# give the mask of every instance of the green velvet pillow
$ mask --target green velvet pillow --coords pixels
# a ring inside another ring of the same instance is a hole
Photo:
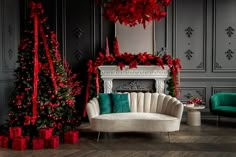
[[[112,94],[113,109],[113,113],[129,112],[130,112],[129,100],[128,99],[128,94]]]
[[[100,114],[105,114],[112,113],[112,107],[111,94],[104,93],[100,93],[99,96],[99,102]]]

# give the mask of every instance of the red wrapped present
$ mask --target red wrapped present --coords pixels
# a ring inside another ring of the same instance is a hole
[[[10,127],[9,130],[9,135],[12,140],[13,138],[22,136],[22,128],[20,127]]]
[[[30,140],[30,136],[25,136],[27,144]]]
[[[46,142],[45,145],[46,148],[50,148],[54,149],[58,147],[60,142],[59,141],[59,136],[52,136],[52,137],[44,141]]]
[[[4,148],[8,148],[8,144],[9,138],[7,136],[3,136],[2,139],[2,147]]]
[[[76,144],[74,143],[78,142],[79,136],[79,132],[77,131],[67,131],[69,132],[65,132],[64,135],[64,143],[72,144]]]
[[[39,130],[39,137],[42,139],[48,139],[52,136],[53,128],[42,128],[40,129]]]
[[[12,149],[15,150],[23,150],[27,149],[27,142],[25,137],[17,137],[13,139],[12,142]]]
[[[0,147],[2,147],[2,144],[3,136],[0,136]]]
[[[33,149],[36,150],[40,149],[44,149],[44,140],[39,138],[34,138],[32,144],[33,142]]]

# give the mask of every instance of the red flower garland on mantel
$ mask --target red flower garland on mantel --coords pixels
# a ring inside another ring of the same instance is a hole
[[[170,95],[177,97],[179,96],[178,87],[178,81],[177,76],[182,68],[179,58],[173,59],[172,59],[170,55],[166,54],[161,57],[150,54],[146,52],[135,54],[124,52],[126,53],[120,53],[119,48],[118,41],[116,37],[114,44],[114,55],[107,53],[105,55],[101,52],[100,51],[95,61],[89,60],[88,63],[88,80],[86,88],[86,100],[85,104],[86,105],[89,99],[92,76],[92,75],[95,76],[96,92],[98,96],[100,87],[99,82],[99,74],[98,67],[102,65],[117,65],[121,70],[127,65],[131,68],[137,68],[138,65],[154,65],[162,67],[164,70],[164,65],[168,65],[170,69],[170,77],[168,85],[169,87],[167,88],[172,88],[172,92],[169,89]],[[85,111],[86,106],[85,106],[84,111],[84,116],[86,116],[86,109]]]
[[[104,7],[104,12],[103,16],[107,19],[116,23],[118,20],[121,24],[128,25],[131,27],[135,26],[138,24],[143,24],[144,28],[146,27],[146,23],[149,23],[154,20],[160,20],[164,17],[166,16],[166,7],[170,4],[171,0],[96,0],[98,4]]]

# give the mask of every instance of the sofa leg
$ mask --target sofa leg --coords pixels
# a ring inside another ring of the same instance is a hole
[[[100,131],[99,130],[97,138],[97,142],[99,142],[100,135]]]
[[[171,142],[170,131],[169,133],[168,131],[168,138],[170,144]]]

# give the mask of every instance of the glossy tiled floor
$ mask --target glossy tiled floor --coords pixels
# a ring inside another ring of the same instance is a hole
[[[184,121],[181,126],[181,130],[179,132],[171,133],[171,143],[169,143],[167,133],[151,133],[153,134],[145,133],[103,133],[99,142],[97,144],[96,139],[97,133],[90,131],[86,124],[81,125],[80,141],[74,145],[61,144],[57,149],[34,150],[18,151],[0,149],[0,157],[178,157],[176,156],[185,157],[236,157],[236,119],[223,119],[219,127],[215,126],[215,120],[202,120],[202,127],[195,127],[187,126]]]

